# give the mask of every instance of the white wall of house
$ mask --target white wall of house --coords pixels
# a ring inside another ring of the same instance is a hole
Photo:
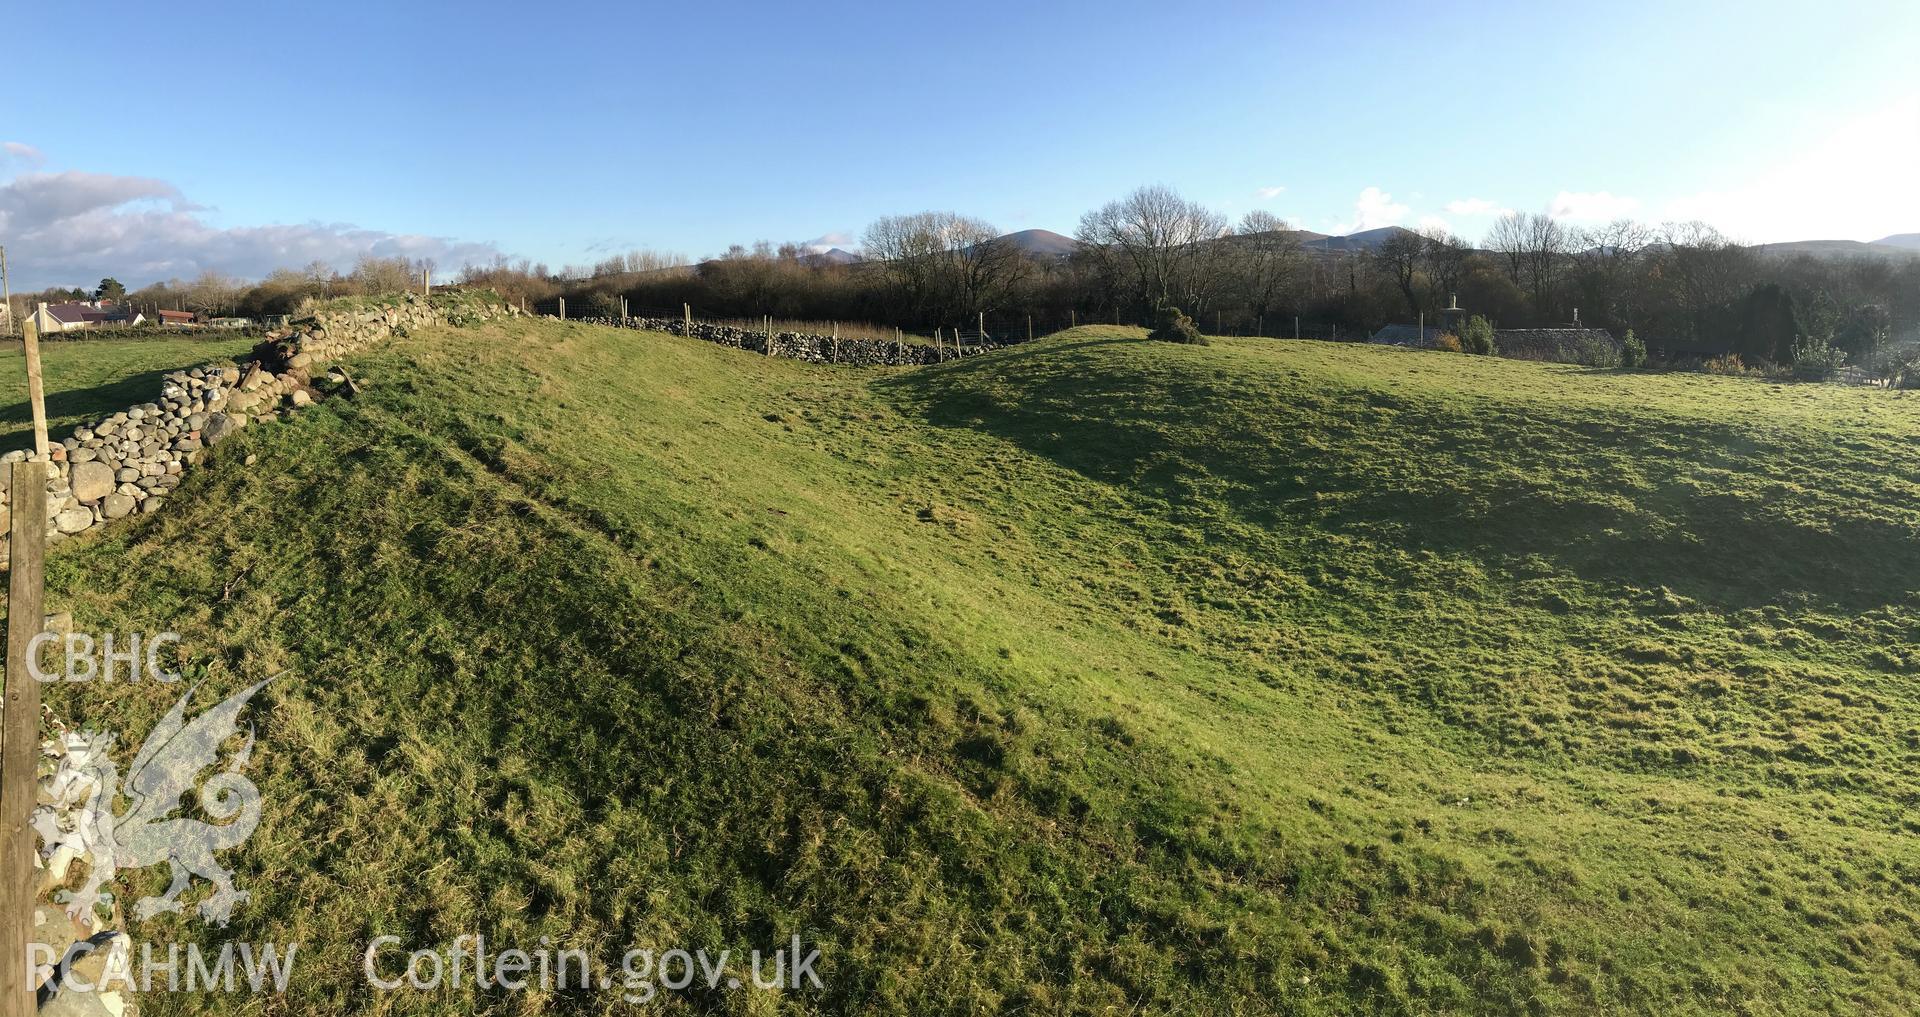
[[[34,323],[41,334],[57,333],[66,330],[68,326],[49,312],[47,303],[41,301],[28,319]]]

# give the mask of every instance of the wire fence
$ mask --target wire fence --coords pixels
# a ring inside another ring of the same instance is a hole
[[[749,331],[832,336],[840,338],[918,344],[1010,345],[1027,342],[1075,327],[1101,325],[1151,328],[1151,322],[1117,307],[1088,313],[1077,309],[1033,311],[1005,310],[977,313],[948,325],[906,327],[869,321],[808,319],[763,315],[744,317],[736,313],[714,312],[690,305],[664,307],[635,304],[615,296],[570,302],[564,297],[527,302],[524,309],[535,314],[571,319],[645,319],[734,328]],[[1209,335],[1278,339],[1356,340],[1367,338],[1362,331],[1331,322],[1310,322],[1289,316],[1240,318],[1203,314],[1198,322]]]

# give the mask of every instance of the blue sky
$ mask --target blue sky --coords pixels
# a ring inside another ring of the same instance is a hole
[[[495,251],[565,265],[640,246],[700,256],[759,239],[851,244],[875,216],[940,207],[980,216],[1007,230],[1040,227],[1071,233],[1081,212],[1144,183],[1164,183],[1233,215],[1261,207],[1319,232],[1440,222],[1477,239],[1499,209],[1554,210],[1576,221],[1628,214],[1648,220],[1703,218],[1746,240],[1868,238],[1920,229],[1920,3],[1898,2],[1560,4],[1317,3],[623,4],[595,2],[287,5],[252,3],[92,4],[61,47],[11,46],[0,159],[0,232],[21,287],[114,274],[132,283],[214,267],[248,276],[318,258],[347,264],[360,249],[434,257],[447,269]],[[100,40],[100,59],[77,58],[88,37]]]

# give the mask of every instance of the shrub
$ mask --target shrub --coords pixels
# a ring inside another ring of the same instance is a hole
[[[1632,329],[1628,329],[1623,338],[1622,365],[1628,368],[1636,368],[1643,367],[1648,360],[1646,345],[1635,333]]]
[[[1477,355],[1492,356],[1497,354],[1493,327],[1483,316],[1475,315],[1470,318],[1460,340],[1465,352]]]
[[[1883,351],[1873,361],[1872,376],[1881,385],[1888,388],[1909,389],[1920,387],[1920,349],[1909,347]]]
[[[1743,377],[1754,373],[1747,368],[1739,354],[1731,353],[1712,357],[1704,362],[1701,369],[1707,374]]]
[[[1451,333],[1442,332],[1435,341],[1433,348],[1445,352],[1459,353],[1463,351],[1462,343],[1459,337]]]
[[[1806,380],[1828,380],[1844,366],[1847,353],[1823,337],[1808,335],[1797,338],[1792,347],[1794,376]]]
[[[1580,337],[1563,346],[1552,359],[1561,362],[1601,368],[1614,368],[1621,366],[1622,352],[1610,342],[1594,337]]]
[[[1208,341],[1199,331],[1193,320],[1174,307],[1164,307],[1159,310],[1156,317],[1156,327],[1151,331],[1149,338],[1162,341],[1201,345],[1207,345]]]

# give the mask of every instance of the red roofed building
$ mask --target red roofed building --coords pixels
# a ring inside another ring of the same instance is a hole
[[[70,302],[59,304],[49,304],[41,302],[30,318],[42,334],[62,332],[95,327],[108,324],[138,325],[144,321],[144,316],[128,308],[108,302]]]

